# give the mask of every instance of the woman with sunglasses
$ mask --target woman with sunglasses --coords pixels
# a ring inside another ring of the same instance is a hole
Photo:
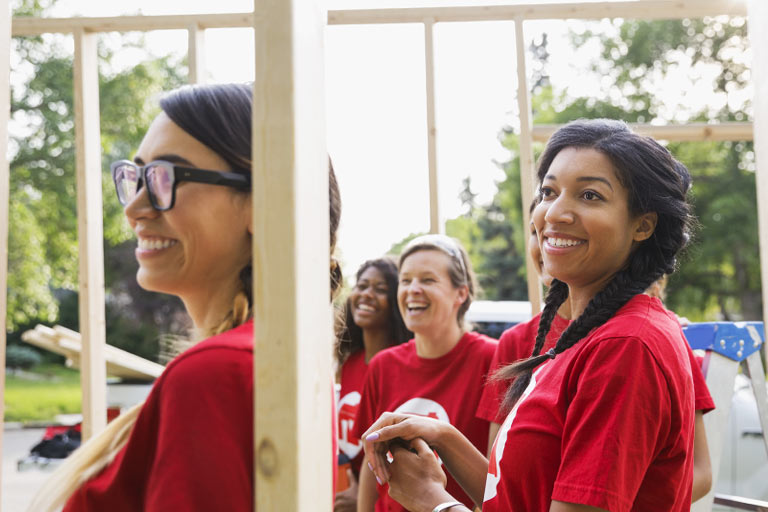
[[[444,475],[427,448],[434,447],[446,465],[483,511],[568,512],[609,510],[613,512],[659,510],[681,512],[690,509],[694,443],[694,392],[690,361],[680,327],[659,300],[644,293],[658,278],[674,271],[678,254],[688,242],[694,219],[686,197],[690,180],[688,170],[652,139],[634,134],[622,122],[603,120],[571,122],[554,133],[539,161],[538,180],[542,199],[532,214],[545,271],[553,277],[530,357],[503,370],[502,377],[514,379],[502,406],[508,411],[488,459],[453,428],[426,419],[403,415],[385,415],[365,433],[364,449],[378,478],[389,482],[391,494],[411,511],[466,511],[443,486]],[[557,311],[569,299],[572,321],[549,350],[542,351]],[[391,465],[384,456],[389,449],[394,457]]]
[[[251,199],[250,195],[252,87],[244,84],[183,87],[161,99],[162,112],[153,121],[132,162],[121,161],[111,166],[119,201],[124,205],[126,218],[137,237],[138,283],[145,289],[180,296],[193,322],[199,342],[172,360],[155,383],[146,402],[122,414],[102,432],[79,449],[56,471],[29,509],[36,512],[54,510],[64,504],[64,511],[173,511],[252,510],[254,493],[253,442],[253,334],[251,278]],[[329,182],[331,255],[341,211],[338,190],[332,169]],[[332,290],[339,284],[338,266],[331,256]]]
[[[424,235],[409,242],[400,256],[399,267],[398,305],[406,325],[415,337],[407,343],[383,350],[371,359],[355,424],[355,438],[359,437],[385,411],[414,414],[435,419],[454,426],[467,437],[474,446],[484,449],[487,444],[489,422],[476,418],[474,414],[496,344],[495,340],[469,330],[463,320],[475,293],[475,279],[465,250],[454,239],[441,235]],[[377,484],[372,473],[363,468],[359,487],[358,512],[406,510],[390,498],[385,487]],[[454,480],[448,480],[448,490],[469,506],[471,500]]]
[[[355,284],[346,301],[344,325],[337,341],[338,380],[340,384],[340,399],[338,405],[339,463],[339,483],[346,482],[337,494],[334,505],[334,512],[354,512],[357,508],[357,483],[363,458],[362,445],[359,439],[351,436],[369,363],[372,357],[383,349],[407,342],[412,336],[405,326],[397,304],[398,271],[396,262],[387,256],[364,262],[357,271]]]

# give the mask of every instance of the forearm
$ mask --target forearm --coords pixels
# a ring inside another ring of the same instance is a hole
[[[490,458],[491,451],[495,442],[495,440],[501,425],[495,422],[491,422],[489,428],[489,436],[488,441],[487,456]]]
[[[484,498],[486,476],[488,469],[488,460],[476,447],[453,426],[448,425],[442,434],[439,442],[435,447],[446,468],[463,489],[472,499],[476,505],[481,506]]]
[[[360,471],[358,487],[357,508],[357,512],[373,512],[375,508],[375,504],[378,498],[378,493],[376,485],[375,477],[371,471],[367,468],[367,460],[364,460]]]
[[[699,500],[709,492],[712,486],[712,476],[711,465],[702,412],[696,410],[694,434],[694,466],[693,475],[692,502]]]

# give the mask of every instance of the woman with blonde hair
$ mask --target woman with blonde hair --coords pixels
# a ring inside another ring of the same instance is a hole
[[[137,236],[138,283],[145,289],[180,296],[193,322],[200,341],[170,362],[145,401],[113,421],[105,430],[74,453],[52,477],[29,508],[36,512],[54,510],[64,503],[64,511],[171,511],[252,510],[254,499],[253,442],[253,346],[251,242],[253,232],[250,197],[252,97],[250,84],[182,87],[160,100],[162,111],[152,123],[133,160],[112,163],[112,176],[129,224]],[[333,169],[329,172],[331,255],[340,214],[340,200]],[[331,287],[336,290],[341,278],[338,264],[331,258]]]

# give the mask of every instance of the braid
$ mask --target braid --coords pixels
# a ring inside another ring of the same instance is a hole
[[[545,304],[540,319],[534,347],[531,356],[527,359],[519,361],[498,370],[493,376],[493,380],[505,380],[516,379],[507,391],[502,408],[506,412],[511,409],[510,400],[511,395],[520,396],[530,381],[533,369],[550,356],[540,354],[548,333],[559,308],[568,297],[568,288],[566,284],[558,280],[554,279],[551,284],[545,299]]]

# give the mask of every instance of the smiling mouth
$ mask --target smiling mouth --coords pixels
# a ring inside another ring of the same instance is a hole
[[[421,302],[406,302],[406,308],[409,313],[415,313],[420,312],[426,310],[429,306],[428,304]]]
[[[370,312],[375,312],[376,310],[375,308],[367,304],[361,303],[362,304],[357,304],[356,307],[359,311]]]
[[[149,238],[138,238],[138,249],[145,251],[156,251],[166,249],[178,243],[178,241],[173,239]]]
[[[587,241],[583,240],[579,240],[560,238],[551,238],[549,237],[545,239],[548,245],[552,247],[561,248],[572,247],[584,244]]]

